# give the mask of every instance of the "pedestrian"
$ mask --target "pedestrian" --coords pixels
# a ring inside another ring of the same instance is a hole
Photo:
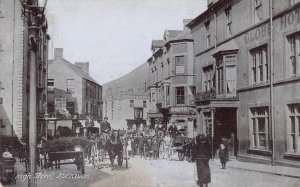
[[[197,136],[196,137],[195,148],[193,156],[194,158],[192,159],[196,161],[197,175],[198,179],[197,184],[201,187],[208,187],[208,183],[212,182],[211,181],[211,177],[209,164],[209,160],[211,157],[211,148],[207,137],[205,134],[201,134]]]
[[[170,135],[172,144],[172,146],[178,133],[178,130],[174,121],[173,120],[172,125],[168,128],[168,132]]]
[[[127,150],[126,148],[127,152],[127,153],[128,158],[127,156],[128,160],[130,155],[131,157],[132,152],[132,142],[131,138],[128,139]]]
[[[224,144],[222,143],[221,142],[219,149],[219,153],[220,161],[222,165],[222,169],[225,169],[226,168],[226,164],[228,156],[228,151]]]

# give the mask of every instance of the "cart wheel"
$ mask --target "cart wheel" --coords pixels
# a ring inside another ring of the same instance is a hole
[[[178,153],[178,157],[180,161],[183,161],[184,159],[184,155],[183,151],[179,150]]]

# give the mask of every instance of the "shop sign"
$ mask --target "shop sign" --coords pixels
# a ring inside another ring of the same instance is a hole
[[[268,24],[266,24],[261,26],[256,28],[257,29],[252,30],[245,34],[244,38],[245,42],[246,43],[250,43],[254,41],[256,41],[269,35],[270,29],[270,25]]]
[[[64,109],[66,108],[66,98],[55,98],[55,110]]]
[[[279,28],[283,29],[287,27],[288,26],[293,26],[295,24],[299,24],[300,22],[300,9],[298,9],[293,11],[292,11],[284,14],[280,19],[280,25],[281,27]]]
[[[142,100],[146,100],[149,98],[147,96],[137,95],[129,95],[127,94],[122,97],[125,99],[129,99]]]
[[[189,112],[188,107],[177,107],[175,108],[171,108],[171,112],[188,112],[188,110]]]

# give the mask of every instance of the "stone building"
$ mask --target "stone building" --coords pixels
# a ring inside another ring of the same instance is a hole
[[[28,137],[29,133],[29,105],[30,83],[31,79],[30,74],[30,62],[32,61],[30,51],[34,51],[36,67],[37,99],[36,97],[37,115],[43,115],[44,111],[44,105],[46,101],[46,88],[48,56],[48,45],[49,35],[47,35],[47,21],[43,12],[39,11],[42,7],[36,8],[37,1],[32,1],[33,4],[29,9],[25,1],[0,0],[0,5],[0,87],[0,140],[1,144],[12,143],[10,137]],[[23,15],[32,11],[39,16],[36,21],[38,28],[36,31],[38,36],[35,37],[29,33],[32,26],[29,20],[30,18]],[[38,129],[42,129],[42,123],[38,123]]]
[[[192,107],[193,105],[193,99],[195,91],[194,82],[194,73],[193,40],[189,29],[185,25],[187,23],[192,20],[184,20],[184,29],[182,30],[166,30],[164,33],[163,40],[153,40],[151,45],[152,55],[148,60],[149,68],[149,84],[148,88],[150,92],[150,110],[147,117],[151,119],[150,120],[153,127],[156,122],[161,122],[166,126],[171,122],[175,122],[178,126],[179,129],[184,129],[184,132],[190,136],[192,136],[194,130],[193,123],[187,123],[194,117],[195,113]]]
[[[141,127],[146,127],[147,121],[147,114],[149,106],[149,96],[147,92],[143,89],[130,89],[128,90],[120,91],[118,95],[114,94],[106,95],[106,98],[104,102],[103,107],[104,116],[108,117],[108,119],[114,129],[133,129],[134,125],[137,128]]]
[[[208,2],[208,9],[190,22],[188,26],[191,30],[194,42],[195,69],[196,75],[196,101],[198,132],[205,132],[212,137],[215,151],[222,137],[232,138],[232,149],[231,155],[241,160],[282,165],[288,165],[300,167],[300,130],[300,99],[299,95],[300,91],[300,65],[299,56],[300,4],[295,0],[282,1],[274,0],[271,8],[269,1],[257,0],[215,0]],[[272,14],[272,25],[269,21]]]
[[[48,90],[48,112],[51,117],[64,118],[60,111],[66,109],[68,114],[71,116],[77,115],[81,119],[85,119],[85,115],[92,115],[94,120],[102,120],[102,86],[95,81],[89,74],[89,62],[76,62],[73,64],[63,58],[63,48],[56,48],[54,52],[54,59],[49,61],[48,70],[48,84],[47,82]]]

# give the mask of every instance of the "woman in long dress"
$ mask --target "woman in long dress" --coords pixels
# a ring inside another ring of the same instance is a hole
[[[209,185],[207,184],[211,182],[211,177],[209,164],[209,160],[211,157],[211,147],[209,143],[208,139],[205,134],[201,134],[196,137],[196,143],[194,153],[194,158],[196,161],[197,172],[198,178],[197,184],[201,187],[205,186],[206,187]]]

